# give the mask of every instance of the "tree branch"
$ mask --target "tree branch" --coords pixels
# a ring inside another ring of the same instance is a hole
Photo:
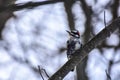
[[[108,37],[112,34],[110,33],[112,33],[117,29],[120,27],[120,17],[115,20],[109,25],[105,28],[98,34],[86,44],[85,44],[81,50],[77,50],[74,54],[74,57],[70,59],[67,63],[64,64],[62,68],[58,70],[55,74],[51,76],[52,77],[48,79],[51,80],[62,80],[70,71],[70,70],[83,60],[89,53],[91,50],[95,48],[103,41]]]
[[[74,16],[72,12],[72,8],[74,3],[75,3],[75,0],[65,0],[64,4],[66,13],[67,14],[68,22],[69,25],[68,25],[70,29],[70,30],[74,30],[75,29],[75,25]]]
[[[9,11],[16,11],[27,8],[33,8],[41,5],[52,4],[59,2],[63,2],[65,0],[52,0],[50,1],[35,2],[30,2],[23,4],[22,3],[18,4],[14,4],[6,6],[0,6],[0,12]]]
[[[107,71],[108,70],[105,70],[107,78],[107,80],[111,80],[111,76],[110,75]]]

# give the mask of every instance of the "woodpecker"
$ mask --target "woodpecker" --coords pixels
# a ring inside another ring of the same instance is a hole
[[[70,37],[67,41],[67,56],[68,60],[72,58],[74,52],[78,49],[82,47],[82,44],[80,38],[80,34],[78,30],[74,30],[68,31],[66,30],[68,33]],[[70,70],[73,71],[75,69]]]

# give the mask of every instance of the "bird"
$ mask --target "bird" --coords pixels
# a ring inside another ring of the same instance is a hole
[[[70,37],[69,38],[67,41],[67,53],[66,51],[68,60],[72,58],[75,51],[81,48],[82,46],[80,35],[80,32],[77,30],[72,30],[70,31],[66,30]],[[74,71],[74,69],[70,70],[73,71]]]

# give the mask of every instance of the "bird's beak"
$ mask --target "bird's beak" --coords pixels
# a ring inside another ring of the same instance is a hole
[[[66,31],[70,36],[70,31],[66,30]]]

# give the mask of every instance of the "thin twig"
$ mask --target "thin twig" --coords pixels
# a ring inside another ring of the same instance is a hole
[[[107,78],[107,80],[111,80],[111,76],[110,75],[107,71],[108,70],[105,70]]]
[[[40,69],[43,70],[47,77],[50,78],[45,69]]]
[[[106,22],[105,11],[104,12],[104,24],[106,28]]]
[[[42,78],[44,80],[44,78],[41,72],[40,66],[38,64],[38,68],[40,75]]]
[[[42,70],[48,78],[50,78],[45,69],[39,67],[41,66],[38,65],[39,72],[43,80],[44,80],[44,78],[42,74]]]

